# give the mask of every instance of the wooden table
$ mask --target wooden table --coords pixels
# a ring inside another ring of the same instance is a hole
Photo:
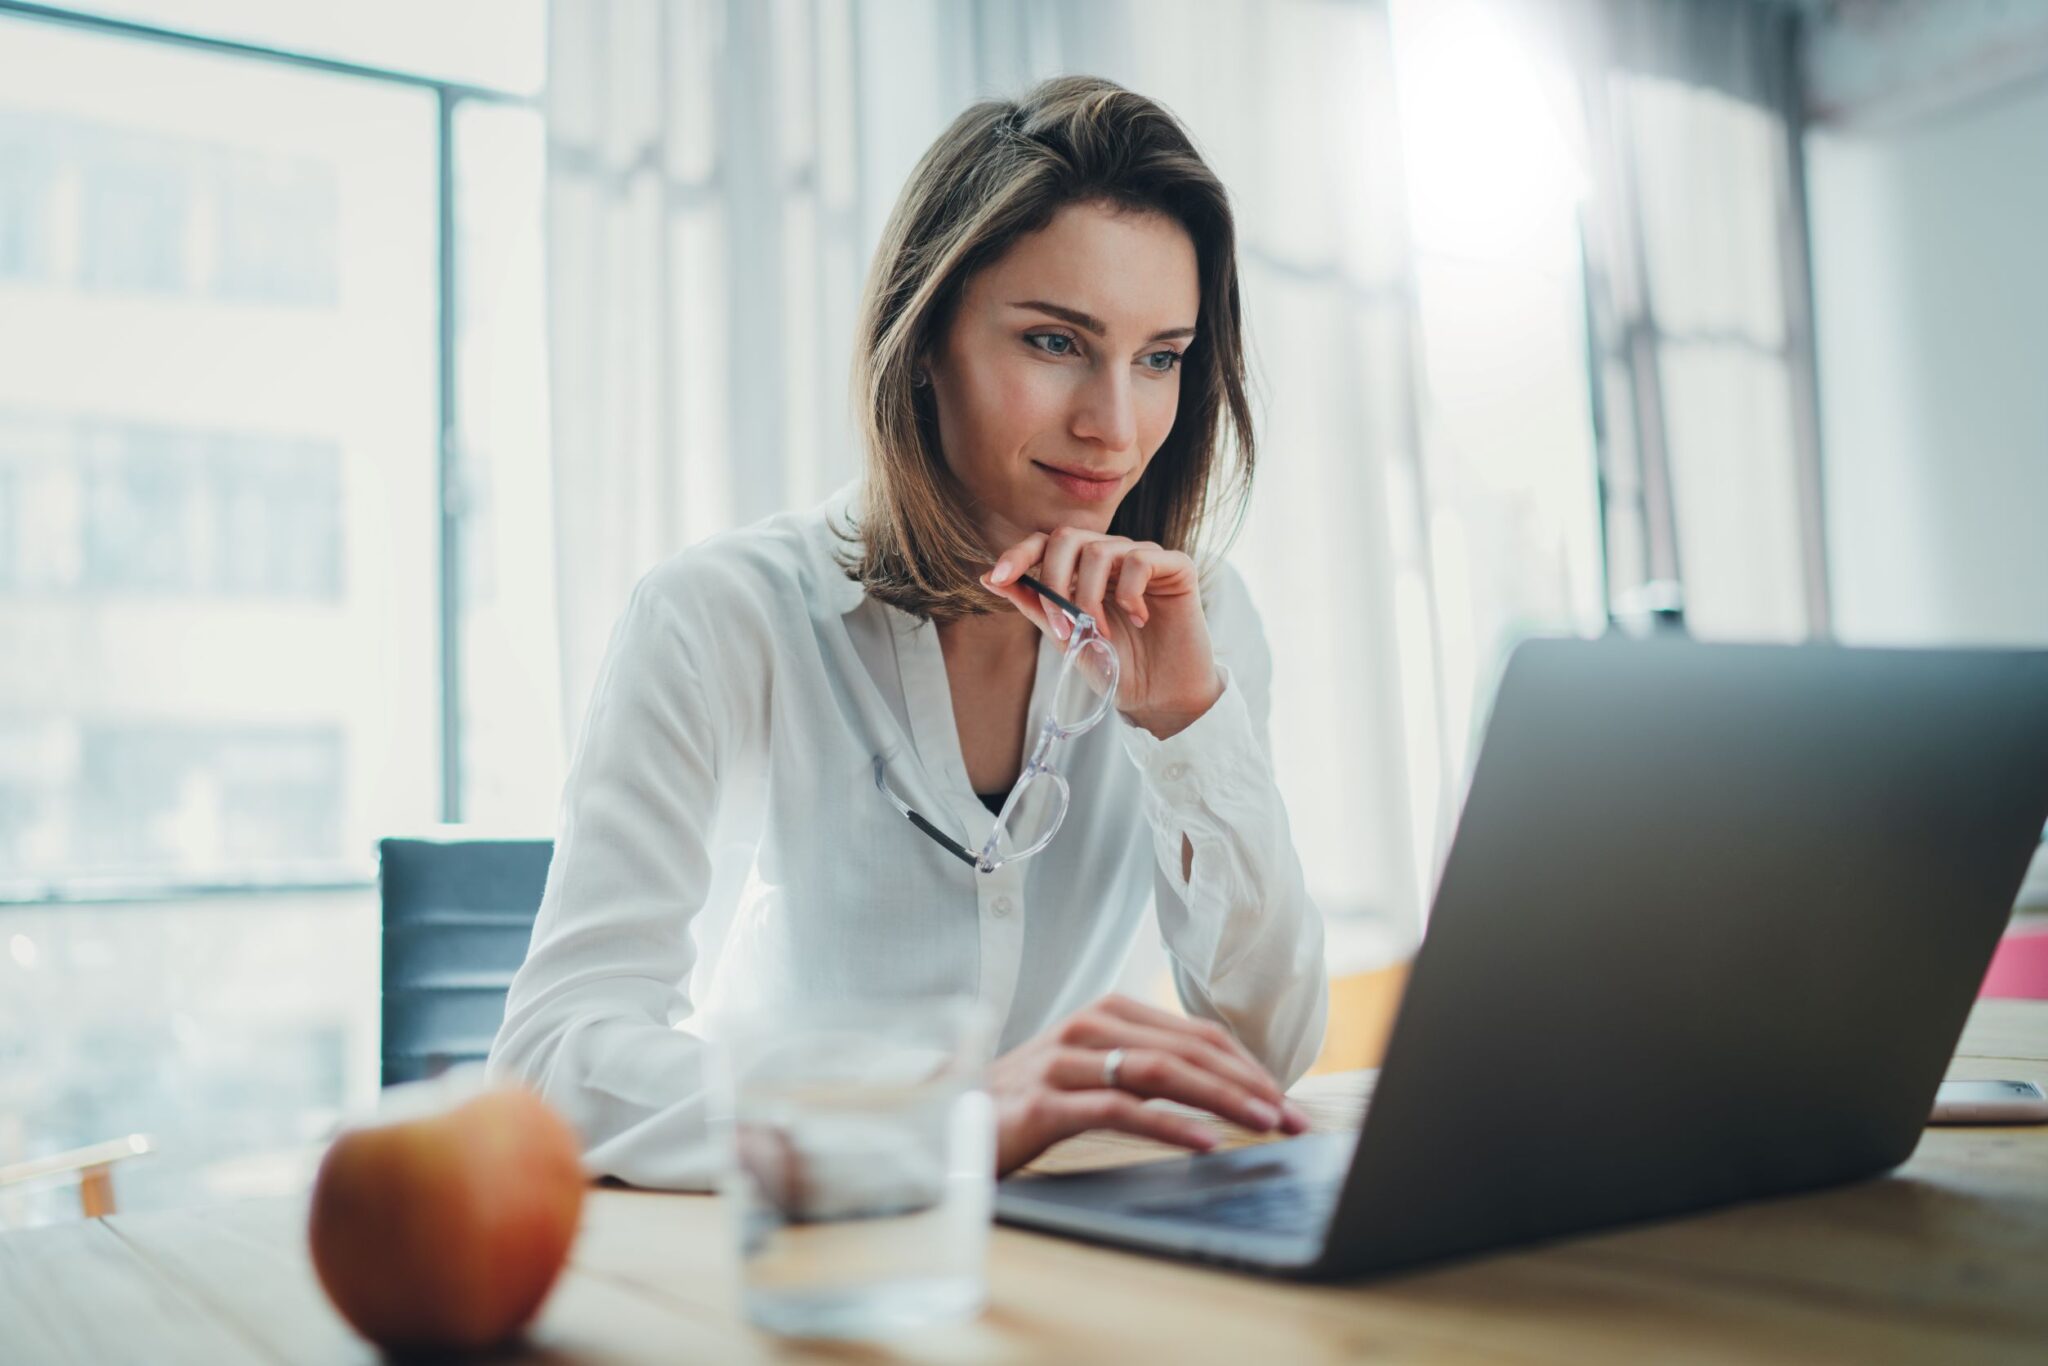
[[[747,1327],[736,1314],[735,1273],[717,1203],[711,1197],[594,1190],[571,1264],[516,1359],[561,1362],[792,1360],[881,1361],[1218,1361],[1282,1363],[1346,1360],[1531,1361],[2048,1362],[2048,1127],[1929,1130],[1909,1164],[1884,1180],[1358,1284],[1306,1287],[1124,1254],[1003,1228],[993,1234],[990,1307],[979,1320],[867,1345],[778,1342]],[[304,1200],[275,1199],[85,1221],[0,1236],[0,1362],[371,1362],[378,1354],[347,1329],[321,1296],[304,1249]],[[2048,1079],[2048,1003],[1988,1002],[1977,1007],[1950,1076]],[[1355,1122],[1362,1073],[1315,1079],[1296,1091],[1320,1126]],[[1076,1140],[1047,1155],[1046,1167],[1068,1169],[1158,1154],[1152,1146],[1113,1136]]]

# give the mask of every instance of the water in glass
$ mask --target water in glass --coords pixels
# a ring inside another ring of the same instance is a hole
[[[730,1144],[724,1191],[737,1236],[745,1310],[751,1320],[776,1332],[801,1336],[862,1337],[977,1312],[984,1300],[986,1251],[993,1187],[993,1116],[982,1082],[987,1030],[971,1001],[950,999],[807,1007],[738,1025],[729,1034]]]

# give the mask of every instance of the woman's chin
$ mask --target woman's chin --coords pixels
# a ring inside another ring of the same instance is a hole
[[[1106,535],[1120,500],[1105,502],[1085,502],[1060,498],[1034,500],[1030,515],[1023,523],[1042,533],[1049,533],[1062,526]]]
[[[991,501],[984,504],[990,513],[984,524],[992,545],[999,544],[998,551],[1031,534],[1047,534],[1064,527],[1106,535],[1120,502],[1082,504],[1062,498],[1047,498],[1041,495],[1016,499],[1006,507]]]

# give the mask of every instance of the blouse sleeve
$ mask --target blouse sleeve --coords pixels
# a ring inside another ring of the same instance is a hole
[[[587,1171],[653,1187],[705,1188],[716,1171],[709,1139],[704,1041],[681,1027],[693,1012],[687,986],[696,955],[689,927],[709,893],[711,836],[725,751],[743,728],[706,693],[710,640],[659,586],[660,569],[639,584],[610,641],[564,790],[554,854],[527,957],[510,987],[505,1018],[488,1057],[489,1074],[532,1086],[581,1132]]]
[[[1302,1076],[1320,1050],[1328,1009],[1322,916],[1309,896],[1272,766],[1268,729],[1272,661],[1259,619],[1235,570],[1218,567],[1213,594],[1205,606],[1225,688],[1216,703],[1190,726],[1163,740],[1124,721],[1125,748],[1142,774],[1144,813],[1154,841],[1156,911],[1180,999],[1191,1013],[1223,1023],[1285,1086]],[[1192,848],[1190,875],[1183,879],[1183,840]]]

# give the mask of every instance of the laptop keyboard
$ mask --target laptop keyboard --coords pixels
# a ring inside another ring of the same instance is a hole
[[[1326,1222],[1340,1194],[1341,1182],[1313,1183],[1295,1180],[1275,1180],[1222,1189],[1193,1197],[1181,1196],[1131,1206],[1132,1213],[1238,1228],[1296,1233],[1314,1230]]]

